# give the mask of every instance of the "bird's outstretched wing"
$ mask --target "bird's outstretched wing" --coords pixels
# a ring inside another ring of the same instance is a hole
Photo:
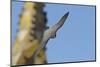
[[[41,50],[41,49],[45,47],[47,43],[50,38],[55,37],[55,35],[59,28],[60,29],[62,27],[69,14],[69,12],[67,12],[59,21],[58,23],[54,25],[50,28],[45,31],[44,34],[43,38],[41,42],[41,44],[37,50],[36,51],[34,55],[35,55],[34,58],[35,60],[35,58],[39,53]]]

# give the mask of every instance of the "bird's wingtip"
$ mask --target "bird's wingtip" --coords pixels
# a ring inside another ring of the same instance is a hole
[[[69,15],[69,12],[68,12],[64,15],[67,16]]]

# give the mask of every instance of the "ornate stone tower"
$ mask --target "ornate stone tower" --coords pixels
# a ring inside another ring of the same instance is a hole
[[[35,59],[34,60],[33,54],[34,56],[34,52],[38,47],[39,46],[43,36],[43,34],[46,28],[47,19],[46,18],[46,13],[43,11],[44,5],[45,7],[44,3],[30,2],[25,2],[21,13],[20,15],[19,26],[19,31],[17,33],[15,44],[13,47],[12,54],[12,65],[19,65],[34,64],[45,64],[47,60],[46,59],[45,48],[42,49]]]

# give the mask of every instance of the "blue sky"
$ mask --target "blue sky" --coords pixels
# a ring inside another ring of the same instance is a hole
[[[84,6],[71,5],[65,4],[67,5],[61,4],[51,4],[47,3],[45,9],[43,10],[47,12],[48,24],[46,25],[50,26],[54,25],[63,15],[69,11],[69,16],[64,25],[57,33],[57,35],[55,39],[50,39],[50,40],[47,45],[47,49],[46,53],[47,55],[48,63],[52,63],[69,62],[82,61],[95,60],[95,7],[93,6]],[[13,44],[16,36],[16,31],[18,27],[19,17],[20,12],[21,14],[21,10],[23,6],[23,2],[13,2],[12,5],[12,40]]]

